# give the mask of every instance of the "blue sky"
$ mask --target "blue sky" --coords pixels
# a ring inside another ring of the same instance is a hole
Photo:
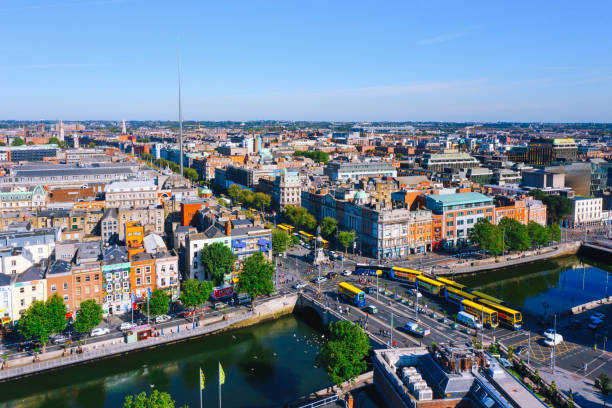
[[[366,121],[384,120],[612,122],[612,1],[537,1],[341,1],[286,1],[26,0],[0,1],[0,119],[175,119],[177,115],[177,47],[182,59],[184,119],[200,120],[245,120],[260,119]]]

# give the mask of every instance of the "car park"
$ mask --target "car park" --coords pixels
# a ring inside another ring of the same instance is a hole
[[[167,315],[160,315],[155,318],[155,322],[158,323],[162,323],[171,319],[171,317]]]
[[[105,327],[100,327],[102,328],[95,328],[92,330],[90,335],[93,336],[91,337],[98,336],[108,334],[110,333],[110,329]]]

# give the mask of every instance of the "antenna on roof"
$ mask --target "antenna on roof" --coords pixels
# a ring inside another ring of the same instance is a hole
[[[182,117],[182,113],[181,90],[181,77],[180,54],[180,48],[177,52],[178,79],[178,96],[179,118],[179,134],[180,156],[180,175],[183,176],[183,136]]]

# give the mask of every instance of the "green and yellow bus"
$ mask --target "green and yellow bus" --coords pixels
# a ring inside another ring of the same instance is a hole
[[[437,296],[444,296],[444,284],[433,279],[426,277],[422,275],[418,275],[416,279],[415,283],[417,290],[422,290],[430,294]]]
[[[388,272],[389,277],[396,280],[413,284],[415,283],[417,277],[424,273],[421,271],[406,268],[398,267],[393,266]]]
[[[498,315],[499,323],[503,326],[507,327],[514,330],[519,330],[522,326],[522,316],[521,312],[499,304],[482,298],[477,301],[484,306],[496,311]]]
[[[341,282],[338,286],[338,294],[349,302],[358,307],[365,307],[365,293],[360,289],[346,282]]]
[[[304,231],[300,230],[298,233],[301,239],[303,239],[305,242],[310,244],[315,238],[314,235],[308,233]]]
[[[483,326],[487,326],[491,328],[495,328],[498,327],[498,315],[496,311],[490,308],[478,303],[468,300],[463,300],[460,305],[461,311],[464,311],[476,317],[482,321]]]
[[[491,302],[498,304],[502,304],[503,300],[494,297],[486,294],[482,292],[474,290],[473,289],[470,293],[477,296],[477,297],[481,299],[485,299]]]
[[[463,300],[469,300],[475,302],[478,300],[477,296],[463,291],[456,288],[447,286],[445,289],[445,299],[450,302],[455,304],[460,305]]]
[[[284,230],[290,234],[292,234],[296,228],[292,226],[292,225],[284,223],[280,224],[278,224],[278,227]]]
[[[461,291],[466,291],[467,286],[456,282],[456,281],[440,277],[439,276],[436,280],[442,283],[448,288],[448,287],[452,287],[457,289]]]

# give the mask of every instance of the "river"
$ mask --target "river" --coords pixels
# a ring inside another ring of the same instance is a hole
[[[205,337],[190,341],[33,377],[0,385],[0,407],[47,408],[63,407],[84,408],[121,407],[125,396],[155,389],[170,393],[180,407],[186,403],[192,408],[199,407],[199,367],[205,372],[204,407],[218,406],[218,363],[221,362],[226,375],[226,381],[222,388],[222,401],[224,407],[277,407],[302,395],[329,386],[325,370],[314,366],[314,359],[322,340],[321,333],[298,317],[292,315],[251,327]]]
[[[612,294],[612,273],[609,266],[598,264],[591,260],[575,256],[556,259],[485,272],[475,275],[458,278],[457,281],[501,299],[524,310],[542,315],[566,311],[573,307],[593,300],[597,300]]]

